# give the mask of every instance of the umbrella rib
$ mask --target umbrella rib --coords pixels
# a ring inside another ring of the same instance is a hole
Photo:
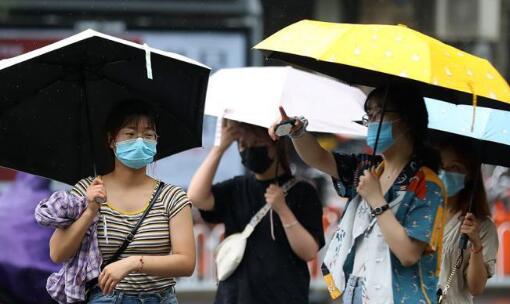
[[[41,93],[43,91],[47,89],[52,86],[58,82],[62,81],[63,77],[64,76],[61,76],[48,82],[41,87],[38,88],[34,90],[33,91],[32,93],[24,96],[19,99],[18,99],[12,104],[18,104],[22,103],[26,100]]]
[[[141,92],[139,91],[134,89],[130,86],[120,82],[116,80],[106,76],[103,73],[102,78],[103,79],[109,81],[114,84],[119,86],[127,90],[138,92]],[[170,116],[181,125],[185,126],[187,125],[183,123],[176,117],[168,111],[165,111],[166,114]],[[192,135],[191,132],[189,132],[188,128],[183,128],[189,133],[186,135]]]
[[[105,76],[103,72],[101,75],[97,74],[95,75],[97,75],[99,79],[106,80],[124,89],[135,91],[137,91],[132,88],[132,86],[130,86],[125,83],[123,83],[117,80],[113,79],[110,77]]]
[[[103,67],[107,65],[125,62],[129,62],[129,59],[116,59],[118,60],[110,61],[104,61],[100,63],[94,64],[88,64],[84,66],[96,67]],[[51,66],[61,66],[72,67],[74,66],[83,67],[82,63],[76,63],[64,64],[56,62],[54,63],[50,61],[38,61],[38,63]]]

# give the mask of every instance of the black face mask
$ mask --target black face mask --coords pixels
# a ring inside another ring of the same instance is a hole
[[[268,154],[268,150],[267,146],[261,146],[255,147],[246,148],[242,151],[240,151],[240,155],[242,160],[242,164],[248,169],[256,173],[260,174],[264,172],[269,169],[269,168],[273,162],[273,160],[269,158]]]

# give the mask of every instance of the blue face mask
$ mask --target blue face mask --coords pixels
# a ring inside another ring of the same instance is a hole
[[[442,170],[439,173],[439,177],[443,182],[445,186],[447,191],[448,197],[452,197],[459,193],[465,187],[465,183],[466,175],[461,173],[454,172]]]
[[[116,149],[115,154],[118,160],[124,165],[133,169],[139,169],[144,167],[151,163],[153,160],[157,150],[156,149],[157,141],[140,138],[136,139],[132,139],[119,142],[116,145]]]
[[[379,154],[383,153],[394,144],[395,140],[393,138],[392,126],[393,122],[389,122],[383,121],[381,125],[381,129],[377,146],[377,150],[376,153]],[[379,122],[372,122],[368,123],[367,145],[373,149],[374,149],[376,141]]]

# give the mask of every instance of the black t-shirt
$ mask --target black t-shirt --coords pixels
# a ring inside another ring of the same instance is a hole
[[[246,248],[242,262],[233,274],[226,280],[219,283],[215,304],[261,304],[266,303],[276,304],[281,303],[289,304],[308,303],[310,277],[306,262],[301,259],[292,251],[281,222],[277,214],[273,214],[275,241],[271,237],[270,214],[269,212],[257,226],[247,241]],[[236,233],[241,232],[252,217],[266,203],[264,196],[267,187],[274,181],[257,181],[253,175],[239,176],[213,186],[212,190],[215,200],[214,210],[200,212],[205,221],[213,223],[224,223],[226,236]],[[317,241],[320,249],[324,246],[324,236],[322,222],[322,207],[315,189],[309,184],[305,182],[299,182],[287,193],[286,202],[299,222]],[[291,179],[291,176],[282,176],[277,179],[280,185]]]

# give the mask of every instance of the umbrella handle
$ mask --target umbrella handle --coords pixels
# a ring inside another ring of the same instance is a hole
[[[459,243],[459,249],[464,250],[467,248],[467,244],[469,239],[467,234],[463,233],[460,238]]]
[[[292,129],[293,128],[296,121],[296,119],[290,119],[281,122],[276,125],[274,129],[274,133],[278,136],[281,137],[289,135],[291,133]]]

